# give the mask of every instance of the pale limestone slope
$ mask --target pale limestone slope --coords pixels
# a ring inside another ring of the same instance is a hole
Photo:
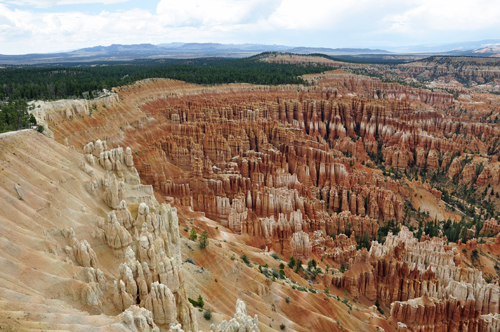
[[[87,279],[88,268],[80,267],[64,249],[68,242],[61,234],[60,229],[65,227],[74,229],[78,238],[88,240],[92,246],[91,230],[108,209],[89,194],[85,189],[83,183],[89,180],[89,176],[78,168],[83,156],[71,148],[62,145],[34,131],[23,131],[10,135],[0,135],[0,324],[2,328],[15,330],[32,329],[44,329],[78,331],[101,330],[125,330],[117,311],[111,303],[103,303],[103,311],[108,315],[89,316],[92,308],[83,304],[81,298],[82,291],[88,284]],[[109,270],[114,266],[100,263],[99,268],[110,278]],[[15,188],[16,184],[23,198],[20,200]],[[98,254],[105,248],[93,247]]]

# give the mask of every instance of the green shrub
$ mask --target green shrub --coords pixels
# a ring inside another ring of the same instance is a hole
[[[250,259],[245,255],[247,254],[245,254],[241,256],[241,258],[246,264],[250,264]]]
[[[38,125],[37,130],[39,133],[43,133],[44,129],[45,128],[41,125]]]
[[[204,301],[201,295],[199,295],[198,300],[199,301],[196,301],[190,298],[188,298],[188,301],[195,307],[203,308],[204,306]]]
[[[203,315],[206,320],[211,320],[212,316],[212,311],[210,310],[206,310]]]
[[[310,270],[310,271],[314,269],[316,269],[317,265],[317,261],[316,263],[315,259],[311,259],[313,260],[308,261],[307,266],[308,264],[308,270]]]
[[[301,286],[297,286],[296,289],[303,292],[307,292],[307,289],[305,287]]]
[[[290,297],[287,296],[285,299],[287,303],[290,303],[291,299],[290,301]]]

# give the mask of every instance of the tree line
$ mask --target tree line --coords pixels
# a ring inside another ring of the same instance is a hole
[[[28,113],[28,106],[27,102],[23,99],[12,99],[4,104],[0,104],[0,133],[10,131],[28,128],[37,124],[35,117],[31,114]]]
[[[58,65],[13,67],[8,67],[0,70],[0,102],[12,99],[39,100],[52,100],[68,98],[92,98],[94,92],[132,83],[136,81],[148,78],[170,78],[198,84],[207,84],[246,83],[271,85],[288,84],[308,84],[300,76],[305,74],[318,73],[332,69],[324,66],[267,63],[249,59],[237,59],[203,58],[184,60],[169,59],[151,60],[137,60],[121,63],[111,62],[66,64],[62,67]]]

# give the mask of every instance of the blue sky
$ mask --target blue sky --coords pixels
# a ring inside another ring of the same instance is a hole
[[[500,0],[476,0],[472,1],[454,0],[299,0],[158,0],[152,1],[122,0],[0,0],[0,54],[46,53],[100,45],[145,43],[192,42],[246,43],[277,44],[295,46],[342,47],[373,47],[444,43],[495,38],[500,38]]]

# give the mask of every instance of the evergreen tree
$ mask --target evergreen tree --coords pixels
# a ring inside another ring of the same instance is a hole
[[[191,230],[189,238],[190,240],[195,241],[197,240],[197,234],[195,228],[194,230],[194,226]]]
[[[200,236],[199,242],[200,244],[200,248],[205,249],[209,244],[208,237],[208,233],[205,231],[204,230]]]
[[[23,99],[9,99],[8,103],[1,107],[0,116],[0,132],[23,129],[27,128],[31,125],[36,125],[37,121],[33,115],[28,113],[28,106],[27,102]]]
[[[369,249],[370,244],[369,243],[369,235],[368,231],[365,231],[364,240],[364,242],[365,248]]]

